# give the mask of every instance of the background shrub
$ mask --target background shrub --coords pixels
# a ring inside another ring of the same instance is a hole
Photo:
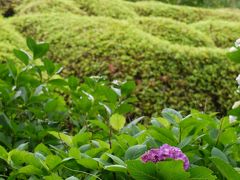
[[[203,21],[193,24],[193,27],[209,35],[212,39],[217,47],[227,48],[231,46],[234,41],[239,38],[240,34],[239,23],[223,21],[219,20],[216,21],[210,20],[206,21]]]
[[[137,18],[129,19],[128,22],[134,25],[139,29],[143,30],[145,32],[149,33],[158,38],[167,40],[174,44],[180,44],[194,46],[199,47],[197,46],[202,46],[213,47],[214,45],[213,41],[206,35],[193,28],[184,23],[170,19],[171,18],[153,17],[140,17],[142,18]]]
[[[209,110],[224,112],[232,103],[234,87],[234,83],[232,80],[237,72],[235,67],[229,62],[227,67],[225,53],[223,50],[211,48],[195,48],[187,46],[173,45],[166,41],[160,40],[134,27],[123,21],[119,21],[107,18],[70,16],[62,14],[53,14],[51,15],[35,15],[18,17],[11,20],[18,30],[26,36],[28,35],[33,36],[38,39],[45,39],[52,43],[52,50],[49,56],[53,59],[60,61],[67,67],[69,73],[73,73],[79,76],[98,75],[106,75],[111,79],[119,79],[134,78],[138,85],[136,93],[139,99],[138,106],[143,114],[151,114],[154,112],[159,112],[164,106],[173,107],[178,109],[189,110],[188,107],[196,108],[208,111]],[[62,50],[56,54],[57,48]],[[65,33],[55,33],[61,31]],[[63,21],[67,23],[62,24]]]

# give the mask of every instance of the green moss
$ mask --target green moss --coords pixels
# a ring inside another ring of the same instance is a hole
[[[86,13],[78,8],[76,3],[74,1],[70,0],[66,1],[67,0],[35,0],[33,1],[25,0],[17,7],[16,8],[17,13],[20,14],[39,13],[43,13],[60,12],[64,12],[64,13],[68,12],[81,15],[85,15]]]
[[[106,16],[116,18],[127,18],[137,16],[132,7],[127,6],[122,0],[73,0],[80,6],[78,7],[89,14],[87,15],[100,16]]]
[[[179,44],[195,46],[195,47],[202,46],[214,47],[214,44],[212,40],[208,36],[193,28],[184,23],[167,18],[153,17],[140,17],[142,18],[138,18],[128,19],[129,23],[133,24],[145,32],[147,32],[161,39],[164,39],[169,41],[175,44]]]
[[[128,6],[130,6],[134,8],[137,14],[141,16],[155,16],[166,17],[181,21],[188,23],[196,22],[201,20],[214,19],[221,19],[233,21],[239,21],[240,19],[240,15],[239,17],[240,12],[239,10],[225,9],[210,9],[198,8],[183,6],[172,5],[159,2],[153,2],[155,1],[151,2],[137,2],[135,3],[127,2]]]
[[[224,112],[231,107],[234,100],[235,83],[233,80],[238,73],[238,68],[226,59],[225,53],[223,50],[211,48],[196,48],[180,45],[173,45],[166,41],[161,40],[132,26],[123,21],[114,20],[109,18],[85,17],[72,16],[61,14],[56,15],[34,15],[13,18],[11,21],[21,33],[22,32],[25,36],[30,35],[40,40],[45,40],[51,43],[51,52],[48,57],[62,62],[70,73],[74,73],[81,77],[92,75],[106,75],[111,79],[135,79],[138,85],[136,93],[139,100],[137,106],[140,113],[149,115],[155,112],[159,112],[165,107],[170,107],[182,110],[189,110],[190,107],[209,111]]]
[[[233,42],[240,37],[240,24],[236,22],[218,21],[212,21],[208,20],[210,21],[203,21],[192,25],[195,27],[195,28],[209,35],[212,39],[216,45],[218,47],[227,48],[232,46]]]
[[[15,30],[13,26],[12,27],[9,23],[5,23],[7,22],[3,20],[0,20],[0,61],[7,58],[13,58],[12,53],[13,48],[19,47],[17,48],[23,47],[25,43],[24,39],[20,33]]]

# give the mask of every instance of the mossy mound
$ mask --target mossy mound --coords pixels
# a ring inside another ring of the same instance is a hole
[[[210,9],[198,8],[183,6],[171,5],[159,2],[156,2],[152,1],[150,2],[137,2],[135,3],[127,2],[128,6],[130,6],[134,8],[136,13],[141,16],[151,16],[166,17],[174,19],[180,21],[188,23],[199,22],[197,21],[212,19],[224,20],[233,21],[239,21],[240,19],[240,15],[239,17],[240,12],[239,10],[221,9],[217,10],[217,9],[212,10]]]
[[[128,21],[129,23],[134,25],[138,28],[159,38],[160,39],[164,39],[169,41],[175,44],[180,44],[193,46],[197,47],[202,46],[210,47],[214,47],[214,44],[212,40],[206,35],[191,27],[184,23],[167,18],[153,17],[139,17],[141,18],[137,18],[129,19]]]
[[[85,15],[86,13],[78,8],[76,3],[74,1],[70,0],[66,1],[67,0],[36,0],[32,1],[26,0],[22,2],[21,3],[20,5],[16,7],[16,10],[17,14],[22,14],[41,13],[45,13],[60,12],[65,13],[67,12],[81,15]]]
[[[7,58],[13,58],[12,52],[14,48],[17,48],[24,47],[25,42],[24,39],[20,33],[15,30],[13,26],[12,27],[9,23],[5,23],[7,22],[3,20],[0,20],[0,61],[3,60],[5,60]]]
[[[221,20],[215,21],[210,20],[208,21],[204,21],[197,23],[193,24],[193,27],[209,35],[212,39],[217,47],[227,48],[232,46],[233,42],[240,37],[240,24],[235,22],[219,21]]]
[[[238,68],[226,59],[225,53],[222,49],[208,48],[196,48],[188,46],[178,45],[173,45],[166,41],[161,40],[132,26],[125,22],[102,17],[81,17],[73,15],[55,14],[49,15],[36,15],[17,17],[11,20],[12,24],[21,32],[26,36],[29,35],[37,39],[47,41],[51,43],[51,52],[48,57],[60,61],[67,67],[69,73],[74,73],[79,76],[100,75],[106,75],[111,79],[135,79],[138,85],[136,94],[139,99],[137,106],[142,114],[150,115],[155,112],[159,112],[165,107],[170,107],[183,110],[189,110],[190,107],[208,111],[215,111],[224,113],[232,104],[235,99],[234,95],[235,85],[234,79],[238,72]]]
[[[105,16],[115,18],[121,18],[121,19],[125,18],[129,18],[137,16],[132,7],[128,6],[121,0],[74,0],[78,5],[79,8],[84,11],[89,15],[96,16]]]

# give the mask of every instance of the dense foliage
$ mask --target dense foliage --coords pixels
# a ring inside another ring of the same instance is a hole
[[[30,36],[36,39],[51,42],[52,47],[47,57],[61,63],[65,66],[65,74],[75,75],[81,78],[90,75],[104,75],[111,79],[119,79],[124,80],[128,79],[135,80],[137,87],[135,93],[139,100],[135,113],[146,115],[158,113],[165,107],[169,107],[183,111],[189,112],[191,108],[207,111],[216,111],[224,114],[231,106],[235,97],[233,78],[237,75],[238,67],[227,61],[225,56],[226,48],[230,46],[233,40],[238,38],[239,31],[238,24],[240,14],[238,10],[220,9],[216,10],[173,5],[155,1],[144,1],[134,2],[119,0],[33,0],[13,0],[0,7],[0,12],[5,16],[9,6],[13,11],[11,18],[0,18],[0,58],[14,58],[10,52],[12,48],[22,46],[24,37]]]
[[[79,79],[72,76],[64,78],[60,76],[62,68],[45,57],[49,47],[48,43],[38,43],[29,37],[26,42],[30,52],[15,49],[14,54],[19,61],[8,60],[1,63],[0,82],[1,127],[0,140],[0,179],[55,179],[134,179],[138,180],[171,179],[194,179],[198,178],[211,179],[224,179],[235,180],[240,178],[238,171],[240,161],[239,126],[239,121],[230,122],[228,116],[218,120],[214,113],[209,115],[193,110],[190,115],[184,116],[172,109],[164,109],[161,117],[153,117],[150,122],[144,122],[144,116],[134,120],[126,119],[126,115],[133,110],[132,103],[136,100],[131,94],[135,87],[134,82],[123,82],[115,81],[109,82],[99,77],[85,78],[84,83],[80,83]],[[187,165],[184,170],[182,161],[170,159],[164,161],[143,163],[140,158],[148,149],[157,148],[164,144],[167,144],[181,148],[182,152],[186,154],[190,162],[190,169]],[[236,53],[228,55],[236,59]]]

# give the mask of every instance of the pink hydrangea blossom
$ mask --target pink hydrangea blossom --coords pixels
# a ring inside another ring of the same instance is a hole
[[[188,157],[178,148],[173,146],[167,145],[169,144],[164,144],[159,148],[155,149],[151,149],[141,156],[142,161],[144,162],[148,162],[150,161],[155,163],[161,161],[163,161],[170,158],[173,159],[178,160],[182,160],[184,163],[184,169],[186,170],[188,169],[190,165]]]

